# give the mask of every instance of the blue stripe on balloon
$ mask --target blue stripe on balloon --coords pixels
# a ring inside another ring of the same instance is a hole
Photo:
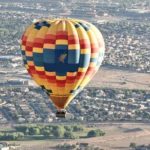
[[[83,68],[88,67],[90,60],[90,54],[80,54],[80,58],[79,67]]]
[[[26,64],[27,64],[27,62],[24,58],[23,63]]]
[[[90,62],[97,62],[97,58],[92,58],[91,57]]]
[[[80,50],[69,50],[68,53],[68,64],[78,64],[79,62],[80,54]]]
[[[78,70],[79,66],[79,64],[68,64],[67,67],[67,72],[76,72]]]
[[[46,71],[51,72],[55,72],[56,70],[56,64],[54,64],[44,63],[45,72]]]
[[[76,27],[74,28],[79,28],[81,26],[78,24],[73,25]]]
[[[43,53],[33,53],[33,56],[34,64],[37,66],[43,67]]]
[[[87,25],[80,22],[79,23],[87,32],[89,29],[89,27]]]
[[[58,50],[68,50],[68,45],[56,45],[55,49]]]
[[[51,49],[44,49],[43,52],[43,59],[44,63],[48,63],[53,64],[55,63],[55,50]]]
[[[22,55],[25,55],[25,51],[23,50],[21,50]]]
[[[56,75],[59,76],[66,76],[67,70],[67,64],[61,64],[63,63],[58,64],[57,62],[56,66],[56,70],[55,68],[56,72]]]
[[[33,61],[33,57],[29,56],[26,56],[26,60],[29,61]]]

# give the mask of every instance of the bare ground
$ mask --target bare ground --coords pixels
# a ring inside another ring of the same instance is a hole
[[[113,88],[130,89],[150,90],[150,74],[146,73],[140,73],[124,70],[112,69],[104,67],[102,67],[94,77],[93,79],[88,86],[91,87]]]
[[[129,146],[131,142],[135,142],[137,145],[148,144],[146,145],[150,144],[150,124],[146,124],[142,123],[138,124],[139,123],[117,123],[111,124],[107,123],[103,124],[104,123],[97,125],[98,127],[106,132],[106,135],[102,137],[88,138],[73,140],[53,140],[33,141],[19,141],[14,143],[19,144],[20,144],[20,149],[23,150],[34,150],[32,149],[41,150],[48,150],[52,149],[58,144],[68,143],[69,144],[74,144],[78,142],[89,143],[89,145],[94,145],[94,146],[103,148],[105,150],[129,150]],[[129,129],[129,132],[125,132],[128,131]]]

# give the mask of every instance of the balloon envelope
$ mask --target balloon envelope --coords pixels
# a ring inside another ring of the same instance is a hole
[[[93,25],[85,21],[76,19],[54,19],[52,20],[42,20],[34,23],[26,29],[22,37],[21,44],[22,53],[25,66],[31,76],[32,76],[33,80],[45,90],[54,104],[58,109],[64,109],[70,102],[86,85],[91,79],[97,71],[102,62],[104,56],[105,46],[103,38],[99,30]]]

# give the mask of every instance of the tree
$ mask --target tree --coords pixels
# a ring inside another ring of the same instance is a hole
[[[52,131],[54,137],[58,138],[62,138],[64,135],[64,128],[60,126],[55,126]]]
[[[73,139],[78,138],[72,133],[74,132],[66,131],[64,134],[64,138],[69,139]]]
[[[48,129],[44,128],[44,130],[43,128],[41,132],[42,134],[43,135],[47,137],[51,135],[51,131]]]
[[[106,133],[100,130],[101,129],[98,129],[94,130],[90,130],[87,135],[87,137],[91,137],[104,136],[105,134]]]
[[[133,148],[137,147],[136,146],[136,143],[132,143],[134,142],[130,143],[130,147]]]
[[[26,126],[16,126],[15,128],[17,132],[21,132],[26,133],[26,131],[28,127]]]
[[[38,127],[30,127],[29,130],[29,135],[40,135],[40,128]]]
[[[87,137],[96,137],[97,136],[97,132],[94,130],[92,130],[88,132]]]
[[[74,132],[83,131],[84,130],[82,126],[75,125],[74,127],[73,125],[73,130]]]
[[[18,140],[19,138],[19,140],[23,138],[24,137],[24,133],[19,132],[15,132],[13,133],[0,133],[0,140],[5,140],[3,141],[8,140]]]
[[[29,128],[27,128],[25,132],[25,135],[29,135]]]
[[[64,128],[66,131],[72,131],[73,130],[72,127],[73,126],[65,125]]]
[[[24,138],[24,133],[20,132],[16,133],[18,134],[18,139],[20,139]]]
[[[3,140],[4,133],[0,132],[0,140]]]

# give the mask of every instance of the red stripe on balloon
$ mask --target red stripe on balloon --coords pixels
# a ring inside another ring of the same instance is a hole
[[[68,38],[67,32],[65,31],[58,31],[56,35],[56,39],[63,39],[67,40]]]
[[[48,83],[52,84],[50,83],[56,83],[56,80],[48,79],[47,78]]]
[[[32,51],[33,49],[34,48],[30,46],[26,46],[25,50],[26,48],[26,51]]]
[[[56,80],[56,76],[47,76],[46,74],[46,78],[49,80]]]
[[[56,35],[51,34],[47,34],[44,39],[44,43],[53,44],[55,44],[56,39]]]
[[[64,84],[66,83],[66,80],[56,80],[56,83],[59,84],[59,83]]]
[[[36,42],[32,45],[34,46],[32,47],[43,48],[43,43],[38,43]]]
[[[26,46],[33,47],[33,42],[28,42],[30,41],[26,42]]]
[[[78,72],[76,78],[77,79],[78,79],[82,78],[85,74],[85,72]]]
[[[95,53],[99,51],[99,48],[97,44],[91,44],[91,53]]]
[[[89,41],[85,40],[86,39],[82,39],[81,41],[80,39],[80,48],[83,49],[90,48],[90,46]]]
[[[79,44],[79,41],[76,39],[68,39],[68,44]]]

